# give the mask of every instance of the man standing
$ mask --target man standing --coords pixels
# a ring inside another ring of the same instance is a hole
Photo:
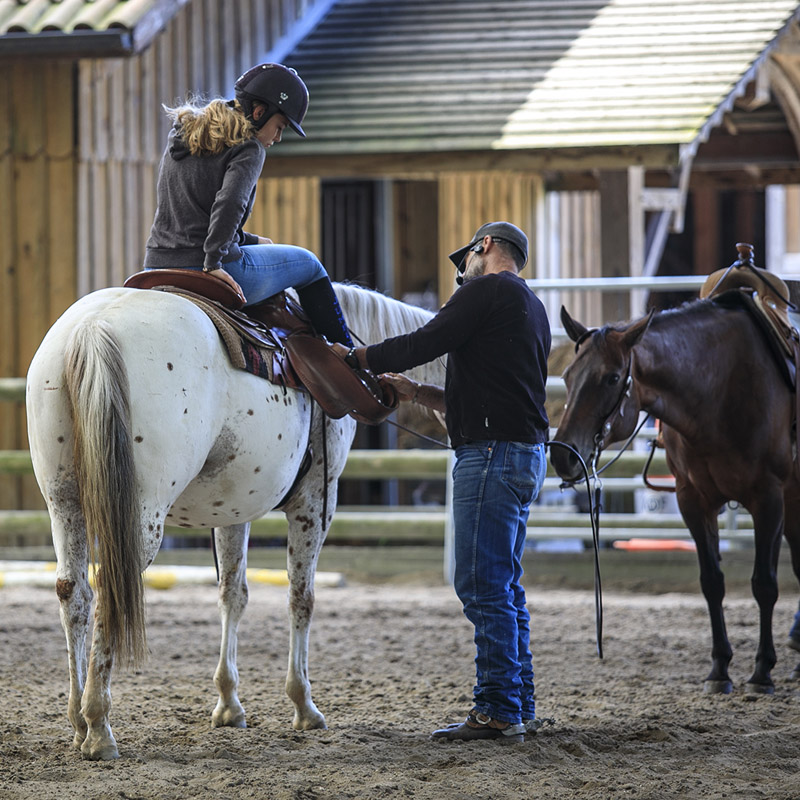
[[[525,730],[536,731],[533,674],[525,593],[520,582],[529,506],[537,498],[546,470],[545,444],[550,427],[544,405],[548,357],[551,341],[549,322],[543,305],[518,275],[528,260],[528,239],[522,230],[507,222],[490,222],[480,227],[470,243],[450,255],[459,272],[460,287],[429,323],[414,332],[367,347],[334,346],[351,366],[366,367],[376,373],[398,373],[448,353],[445,388],[418,384],[401,375],[388,375],[400,397],[444,412],[449,437],[456,454],[453,475],[453,508],[455,535],[455,588],[466,615],[475,627],[476,671],[474,706],[464,722],[435,731],[432,738],[448,740],[496,739],[508,742],[523,742]]]

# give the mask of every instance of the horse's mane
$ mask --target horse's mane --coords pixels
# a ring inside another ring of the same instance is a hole
[[[378,343],[385,339],[413,331],[422,326],[435,316],[434,312],[408,304],[385,295],[377,291],[353,284],[341,283],[334,283],[333,286],[341,305],[353,338],[357,345]],[[406,371],[407,375],[416,381],[444,386],[445,361],[441,358]]]
[[[393,336],[412,331],[426,323],[434,316],[433,312],[402,302],[377,291],[354,284],[342,283],[335,283],[334,288],[354,334],[369,343],[376,343]]]
[[[708,299],[695,298],[686,301],[677,306],[665,309],[658,312],[654,315],[654,323],[658,318],[669,319],[678,316],[689,316],[706,314],[710,308],[716,307]]]
[[[687,301],[678,306],[660,310],[655,313],[649,327],[654,328],[664,324],[669,324],[677,318],[686,318],[705,315],[715,307],[708,299],[695,298]],[[638,321],[642,317],[638,317],[628,322],[608,323],[602,326],[599,331],[604,337],[610,330],[620,331],[625,329],[633,322]]]

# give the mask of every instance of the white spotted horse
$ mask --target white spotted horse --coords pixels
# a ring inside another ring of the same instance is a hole
[[[308,649],[316,563],[336,505],[337,484],[355,433],[356,421],[348,416],[331,420],[303,390],[283,389],[248,372],[234,368],[211,320],[194,303],[173,293],[113,287],[89,294],[70,307],[48,332],[31,363],[27,383],[29,439],[35,474],[49,511],[57,560],[56,587],[69,658],[68,717],[75,731],[74,744],[88,760],[118,758],[118,748],[109,723],[112,666],[139,664],[147,655],[142,571],[155,559],[167,523],[195,528],[213,528],[219,575],[218,597],[222,628],[220,655],[214,679],[220,697],[212,714],[212,725],[246,727],[245,711],[238,698],[237,627],[247,602],[246,561],[250,522],[276,507],[293,490],[282,508],[288,520],[288,549],[290,650],[285,689],[294,706],[293,727],[299,731],[326,727],[325,718],[312,701],[308,670]],[[339,284],[334,286],[352,332],[367,343],[415,330],[433,314],[360,287]],[[90,653],[85,649],[92,601],[89,560],[97,562],[96,605]],[[416,380],[443,383],[443,367],[436,362],[409,372]],[[310,470],[293,486],[309,445],[313,456]]]

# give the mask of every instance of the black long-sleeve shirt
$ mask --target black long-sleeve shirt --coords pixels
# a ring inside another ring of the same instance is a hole
[[[470,279],[459,288],[432,320],[418,330],[368,347],[366,356],[370,369],[376,372],[400,372],[448,354],[445,389],[446,423],[452,446],[456,447],[468,441],[485,440],[515,441],[536,444],[548,440],[549,423],[545,407],[547,363],[551,342],[549,322],[543,305],[521,278],[508,270]]]

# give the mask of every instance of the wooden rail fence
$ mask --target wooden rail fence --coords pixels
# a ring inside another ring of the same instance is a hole
[[[441,544],[444,540],[447,517],[446,507],[338,507],[328,537],[329,542],[360,541],[372,543],[401,542]],[[449,469],[449,451],[413,449],[398,451],[352,450],[349,455],[341,479],[366,479],[445,480]],[[678,514],[645,512],[639,513],[602,514],[602,539],[658,538],[686,539],[690,536]],[[534,540],[575,538],[591,539],[588,515],[557,507],[534,507],[528,522],[528,536]],[[0,510],[0,547],[50,544],[50,520],[46,511]],[[639,450],[624,453],[602,476],[604,491],[611,493],[645,488],[641,476],[647,454]],[[252,523],[251,534],[252,539],[280,539],[286,536],[286,522],[281,512],[272,512]],[[30,453],[22,450],[0,450],[0,473],[19,475],[33,474]],[[729,513],[720,528],[723,539],[750,538],[753,523],[748,514]],[[0,378],[0,401],[24,402],[25,392],[24,378]],[[206,537],[208,532],[169,526],[165,535],[173,537]],[[668,472],[663,450],[654,455],[649,475],[664,475]],[[564,397],[563,380],[551,377],[548,381],[548,398]],[[555,491],[561,483],[549,465],[543,492]],[[613,452],[602,456],[601,467],[614,456]]]

